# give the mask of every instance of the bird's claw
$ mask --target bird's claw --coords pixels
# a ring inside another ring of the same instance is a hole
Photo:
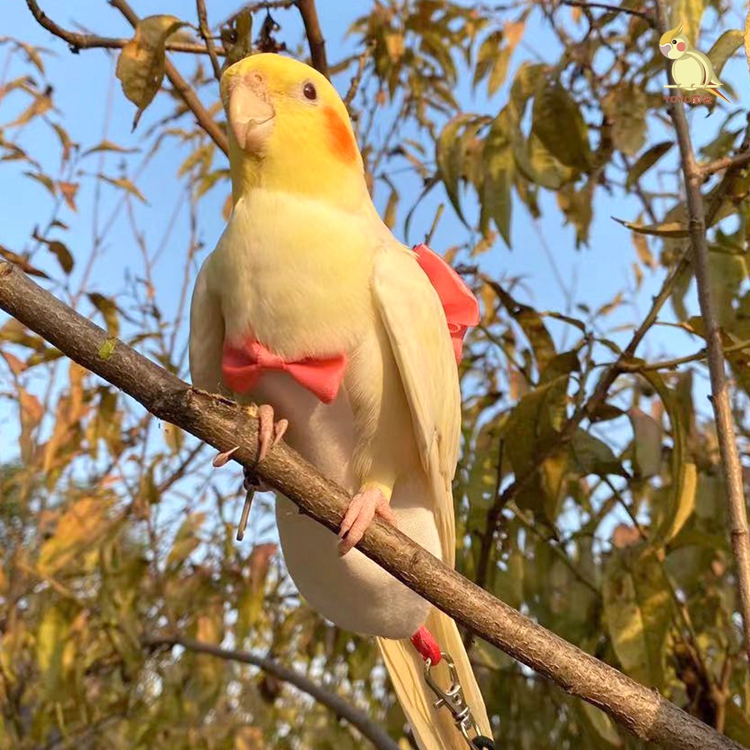
[[[270,405],[262,405],[257,408],[257,417],[259,421],[258,436],[258,453],[256,464],[264,460],[270,452],[284,436],[289,424],[287,419],[274,420],[274,408]],[[267,491],[267,487],[252,469],[245,467],[243,471],[244,477],[243,486],[246,492],[259,491]]]
[[[271,405],[265,404],[258,407],[257,414],[259,425],[258,442],[259,446],[257,462],[260,463],[265,459],[270,451],[283,437],[287,429],[289,424],[287,419],[274,420],[274,409]]]
[[[388,501],[380,489],[372,487],[361,491],[352,498],[342,523],[338,536],[340,540],[339,547],[339,555],[342,556],[346,554],[360,542],[366,530],[376,515],[395,527],[397,526],[397,519]]]

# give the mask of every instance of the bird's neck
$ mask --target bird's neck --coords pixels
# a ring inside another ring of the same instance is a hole
[[[371,202],[362,170],[355,165],[343,163],[312,150],[302,154],[294,154],[287,151],[262,155],[250,155],[240,152],[236,144],[230,143],[230,170],[232,182],[233,201],[235,205],[242,197],[246,198],[259,189],[286,193],[327,202],[341,210],[349,212],[359,211],[363,205]]]

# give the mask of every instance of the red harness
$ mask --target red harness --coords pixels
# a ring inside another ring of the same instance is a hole
[[[256,339],[248,339],[240,346],[232,346],[225,341],[222,362],[222,373],[225,384],[235,393],[245,393],[254,387],[265,372],[274,371],[288,372],[297,382],[315,395],[325,404],[332,403],[336,398],[346,370],[347,358],[345,352],[326,359],[308,357],[294,361],[286,360],[272,352]],[[414,248],[420,266],[438,293],[445,313],[457,363],[461,362],[463,338],[469,326],[479,323],[479,308],[477,300],[459,275],[438,255],[433,252],[423,243]]]

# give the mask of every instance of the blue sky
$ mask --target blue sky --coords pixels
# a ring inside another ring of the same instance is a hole
[[[562,310],[565,306],[565,288],[593,310],[612,300],[619,290],[634,288],[632,265],[636,258],[629,231],[609,219],[611,215],[635,221],[640,204],[632,197],[609,198],[600,190],[597,194],[589,247],[575,251],[574,230],[565,226],[552,194],[542,196],[543,219],[535,223],[517,200],[513,209],[513,251],[499,243],[481,260],[484,267],[497,276],[522,276],[525,280],[522,298],[542,310]],[[115,55],[98,49],[71,55],[64,44],[34,23],[24,4],[12,3],[4,11],[3,34],[52,49],[56,56],[47,59],[47,74],[59,112],[55,117],[67,128],[73,140],[89,147],[105,138],[127,148],[145,148],[145,131],[171,108],[171,102],[162,94],[146,112],[137,131],[131,132],[133,105],[125,99],[113,77]],[[136,181],[149,204],[132,203],[135,216],[150,245],[160,244],[171,224],[175,223],[154,272],[158,300],[168,319],[179,299],[179,280],[190,238],[189,215],[181,196],[176,171],[188,150],[170,143]],[[52,204],[43,186],[21,175],[24,168],[12,163],[0,164],[0,195],[5,196],[0,214],[0,243],[18,252],[29,246],[32,227],[45,224]],[[140,260],[124,211],[118,212],[92,274],[92,289],[109,295],[123,293],[128,269],[139,268]],[[108,3],[79,2],[47,3],[46,9],[61,25],[74,29],[76,21],[103,35],[130,36],[131,28]],[[64,240],[77,258],[86,258],[93,243],[92,209],[96,194],[93,181],[86,181],[78,196],[78,213],[65,209],[62,216],[71,228],[49,235]],[[372,5],[364,0],[345,3],[319,2],[319,11],[331,61],[336,61],[353,47],[344,35],[351,21]],[[627,304],[600,323],[602,330],[626,326],[643,316],[664,275],[661,269],[653,273],[646,270],[644,284],[635,298],[635,309]],[[54,176],[61,155],[54,135],[38,120],[23,131],[22,143]],[[556,59],[555,39],[533,14],[530,27],[513,60],[510,74],[524,59]],[[219,211],[227,193],[215,190],[199,206],[200,239],[205,245],[199,260],[212,248],[225,225]],[[663,328],[650,335],[642,354],[685,354],[700,347],[685,336]],[[463,76],[456,95],[468,110],[494,113],[506,102],[507,86],[488,102],[483,90],[471,92],[468,76]],[[466,230],[447,208],[431,244],[439,252],[466,239]],[[446,199],[437,189],[415,214],[409,240],[418,241],[429,228],[438,203]],[[167,0],[157,5],[141,0],[132,4],[139,14],[159,13],[192,14],[194,4]],[[86,157],[80,168],[117,177],[122,157],[117,154]],[[301,39],[302,28],[295,11],[276,11],[275,16],[283,25],[282,37],[290,42]],[[718,117],[706,118],[702,112],[691,115],[694,137],[699,143],[716,130]],[[700,45],[704,50],[725,28],[742,26],[739,11],[711,28]],[[218,1],[208,3],[212,21],[218,21],[236,9],[236,2]],[[0,107],[0,123],[9,121],[27,103],[19,97],[17,101],[9,99]],[[746,81],[745,60],[736,57],[725,69],[729,81]],[[103,186],[101,225],[106,224],[116,190]],[[0,406],[0,431],[8,438],[13,431],[8,412]],[[397,177],[396,182],[407,192],[418,188],[413,179]],[[383,208],[389,192],[381,187],[376,194],[376,203]],[[193,58],[175,58],[186,73],[192,69]],[[612,339],[627,342],[628,330],[613,330]],[[402,220],[410,204],[409,195],[403,195],[399,216]],[[470,194],[466,203],[468,216],[474,215],[476,202]],[[347,90],[348,74],[335,81],[340,91]],[[747,105],[747,86],[734,86]],[[5,72],[6,80],[20,73],[18,65]],[[0,446],[4,456],[12,446],[6,439]],[[81,261],[73,275],[74,282],[83,271]],[[651,132],[649,142],[660,140],[662,134]],[[0,47],[0,71],[6,52]],[[563,329],[552,322],[549,326],[560,333]]]

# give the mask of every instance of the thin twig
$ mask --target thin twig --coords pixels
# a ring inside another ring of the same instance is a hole
[[[41,26],[68,43],[71,52],[76,53],[83,49],[92,49],[96,48],[115,49],[124,47],[131,39],[107,37],[91,34],[75,32],[62,27],[51,19],[39,6],[36,0],[26,0],[29,9],[34,17]],[[170,51],[194,54],[208,54],[207,48],[202,45],[189,42],[166,42],[165,48]],[[221,56],[226,55],[223,47],[214,47],[215,53]]]
[[[344,719],[359,730],[373,745],[381,750],[398,750],[398,745],[385,731],[362,711],[340,696],[325,689],[296,670],[287,667],[274,660],[255,655],[249,652],[222,648],[212,644],[188,638],[166,635],[155,635],[142,637],[143,646],[152,649],[167,647],[180,646],[190,651],[206,654],[222,659],[252,665],[273,676],[296,687],[313,698],[319,703],[330,709],[336,716]]]
[[[357,70],[351,80],[350,85],[344,99],[344,103],[348,110],[349,110],[359,88],[366,65],[367,60],[372,51],[372,45],[368,45],[359,56]]]
[[[205,0],[196,0],[196,9],[198,18],[200,35],[203,39],[210,58],[215,77],[219,82],[221,78],[221,66],[218,60],[216,50],[208,22]]]
[[[650,26],[655,27],[655,22],[653,17],[649,12],[635,9],[625,8],[624,7],[597,2],[585,2],[581,0],[561,0],[561,4],[564,5],[589,9],[601,9],[616,13],[622,13],[639,17],[648,22]]]
[[[228,156],[228,142],[224,132],[203,105],[194,89],[187,83],[168,58],[165,62],[165,72],[175,90],[193,113],[199,124],[219,148]],[[138,16],[129,5],[126,0],[109,0],[110,5],[119,10],[132,26],[136,27],[140,20]]]
[[[223,452],[240,445],[233,458],[303,509],[312,519],[337,532],[352,498],[282,442],[256,467],[259,425],[253,413],[227,399],[191,388],[177,377],[106,332],[37,285],[12,264],[0,260],[0,307],[67,355],[139,401],[158,418],[178,426]],[[742,750],[741,746],[683,711],[656,692],[636,682],[610,666],[570,644],[461,576],[397,529],[375,517],[357,548],[396,578],[476,634],[580,698],[607,712],[612,718],[643,741],[659,744],[666,750]]]
[[[328,65],[325,47],[325,41],[321,29],[315,4],[315,0],[296,0],[296,4],[304,23],[305,31],[309,46],[312,66],[325,76],[329,77]]]
[[[627,363],[625,362],[620,364],[620,369],[627,372],[644,372],[660,370],[672,370],[681,365],[701,360],[707,357],[707,348],[704,347],[694,354],[654,363],[648,364],[640,364],[635,362]],[[746,340],[724,348],[724,353],[726,354],[750,348],[750,340]]]
[[[699,167],[699,171],[704,179],[718,172],[726,169],[743,168],[750,163],[750,152],[746,151],[737,155],[724,157],[703,165]]]
[[[680,150],[688,213],[692,264],[697,282],[699,307],[704,324],[712,395],[711,400],[714,412],[731,525],[731,540],[736,566],[745,649],[750,658],[750,533],[748,527],[742,468],[737,446],[724,358],[721,328],[711,288],[706,235],[706,224],[701,184],[704,176],[695,158],[687,118],[683,108],[670,105],[669,113],[674,125]],[[657,0],[659,33],[664,33],[669,29],[665,0]]]

